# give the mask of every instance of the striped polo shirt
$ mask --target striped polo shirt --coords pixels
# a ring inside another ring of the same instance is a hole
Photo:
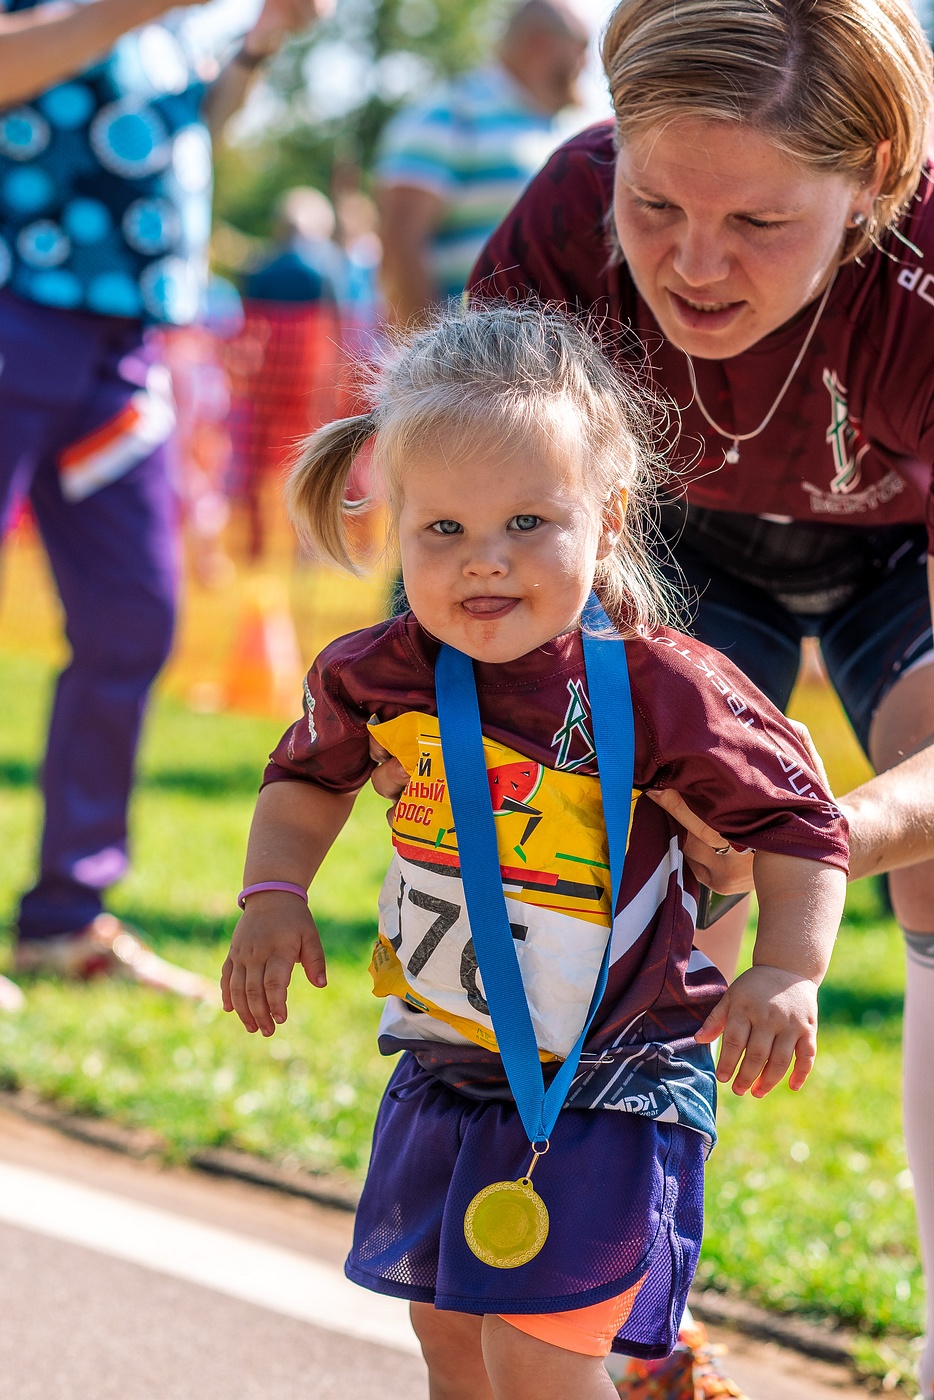
[[[518,84],[500,67],[478,69],[438,88],[423,101],[405,108],[388,124],[383,136],[376,169],[377,179],[385,186],[408,186],[426,190],[443,199],[446,209],[432,241],[432,262],[436,282],[442,297],[459,297],[483,245],[567,130],[558,118],[534,109]]]

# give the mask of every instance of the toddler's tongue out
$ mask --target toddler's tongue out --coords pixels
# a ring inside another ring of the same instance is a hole
[[[519,601],[515,597],[488,596],[486,597],[475,597],[464,600],[462,605],[469,614],[476,617],[494,616],[509,610]]]

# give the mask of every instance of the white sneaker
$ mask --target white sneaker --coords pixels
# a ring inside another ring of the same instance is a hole
[[[25,997],[18,985],[0,974],[0,1012],[13,1013],[20,1011],[25,1003]]]
[[[219,988],[207,978],[169,962],[152,951],[137,934],[112,914],[103,913],[81,930],[48,938],[20,940],[14,949],[14,966],[16,971],[29,974],[50,974],[68,979],[85,980],[98,976],[107,976],[131,980],[193,1000],[220,1002]]]

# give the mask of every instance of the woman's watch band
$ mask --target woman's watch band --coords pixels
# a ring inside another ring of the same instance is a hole
[[[273,54],[266,52],[252,53],[247,50],[245,44],[233,54],[233,60],[246,70],[251,71],[260,66],[270,58]]]

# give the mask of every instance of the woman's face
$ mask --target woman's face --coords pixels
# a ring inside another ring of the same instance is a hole
[[[659,131],[633,137],[620,147],[617,163],[614,202],[615,221],[622,249],[634,281],[667,338],[694,357],[720,359],[737,355],[789,320],[818,296],[837,264],[846,230],[856,213],[868,216],[876,189],[860,185],[842,174],[817,172],[784,154],[771,140],[747,125],[679,117]]]

